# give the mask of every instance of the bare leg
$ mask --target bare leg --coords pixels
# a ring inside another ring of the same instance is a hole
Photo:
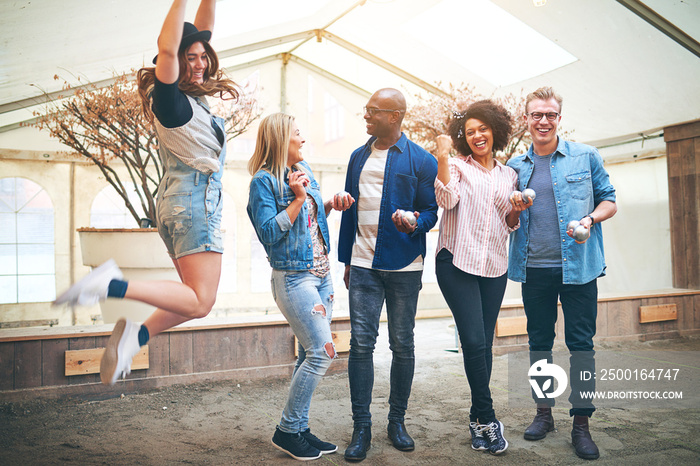
[[[168,281],[137,281],[129,282],[125,298],[133,299],[159,307],[144,323],[151,337],[181,323],[197,318],[205,317],[209,313],[215,302],[221,270],[221,254],[214,252],[204,252],[184,256],[174,262],[183,283]]]

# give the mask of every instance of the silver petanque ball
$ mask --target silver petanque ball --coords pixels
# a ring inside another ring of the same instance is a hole
[[[336,196],[339,196],[343,205],[344,208],[346,203],[346,198],[349,193],[345,191],[341,191],[337,193]]]
[[[536,196],[536,194],[534,190],[530,188],[526,188],[526,189],[522,191],[522,197],[525,202],[528,203],[535,200]]]
[[[413,226],[416,225],[417,221],[415,216],[413,212],[407,211],[401,211],[401,214],[404,219],[406,219],[409,224]]]
[[[567,225],[567,231],[572,230],[573,230],[580,225],[580,222],[577,220],[571,220]]]
[[[581,242],[585,242],[590,236],[590,230],[587,228],[581,225],[580,225],[575,228],[573,232],[573,236],[575,240]]]

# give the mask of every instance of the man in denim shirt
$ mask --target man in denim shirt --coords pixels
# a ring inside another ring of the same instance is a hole
[[[405,429],[404,420],[414,372],[414,325],[426,246],[426,234],[436,223],[438,210],[433,186],[437,171],[437,160],[429,153],[408,139],[401,131],[401,125],[406,109],[405,97],[396,89],[380,89],[370,99],[365,108],[366,132],[372,136],[366,144],[353,152],[348,166],[345,189],[357,202],[343,213],[338,244],[339,261],[345,263],[345,283],[349,290],[351,337],[348,370],[354,425],[352,440],[345,452],[347,461],[363,461],[370,446],[371,424],[370,406],[374,379],[373,353],[377,337],[381,310],[386,301],[388,326],[392,361],[390,383],[388,434],[395,448],[404,451],[414,450],[414,442]],[[399,210],[411,212],[416,216],[414,222],[403,218]]]
[[[520,191],[531,187],[536,193],[536,201],[525,201],[518,191],[510,197],[515,210],[523,211],[520,217],[521,227],[511,234],[509,261],[509,279],[522,283],[523,302],[526,315],[531,364],[542,359],[551,362],[557,315],[557,299],[561,300],[565,325],[565,342],[571,354],[570,384],[572,389],[570,414],[573,418],[572,443],[578,456],[587,459],[598,459],[599,451],[589,434],[588,421],[595,409],[590,400],[577,396],[580,391],[595,390],[595,379],[586,382],[575,376],[582,370],[595,371],[593,340],[596,330],[597,302],[597,278],[605,274],[605,266],[601,223],[616,213],[615,192],[598,151],[594,147],[562,140],[556,135],[561,116],[562,99],[550,87],[542,87],[527,96],[525,118],[533,143],[527,153],[513,158],[508,163],[518,174]],[[537,403],[537,414],[523,436],[528,440],[539,440],[555,428],[551,410],[555,399],[536,397],[533,390],[533,397]],[[570,220],[576,220],[591,233],[585,241],[574,241],[572,230],[566,230]]]

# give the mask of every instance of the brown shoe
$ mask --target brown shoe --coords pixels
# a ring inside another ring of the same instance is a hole
[[[524,432],[524,438],[527,440],[539,440],[546,437],[547,433],[555,430],[554,422],[552,414],[551,407],[542,407],[538,406],[536,415],[533,421]]]
[[[573,429],[571,434],[572,438],[572,442],[576,453],[580,458],[592,460],[599,458],[599,449],[590,436],[589,427],[589,418],[586,416],[574,416],[573,425]]]

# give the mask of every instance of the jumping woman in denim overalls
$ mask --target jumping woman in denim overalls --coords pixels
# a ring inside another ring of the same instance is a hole
[[[252,176],[247,211],[259,239],[265,249],[272,269],[272,292],[277,304],[299,340],[299,354],[293,375],[287,403],[272,441],[275,446],[296,459],[307,460],[319,458],[322,454],[336,452],[337,446],[319,439],[311,433],[308,424],[308,413],[313,392],[335,356],[330,327],[332,312],[333,290],[328,261],[329,239],[326,217],[331,209],[346,210],[355,200],[347,193],[338,194],[324,204],[319,187],[308,164],[303,159],[300,149],[304,143],[293,117],[280,113],[267,116],[260,124],[255,152],[248,164],[248,169]]]
[[[221,271],[222,237],[220,226],[222,206],[221,196],[226,140],[223,120],[210,114],[204,95],[238,98],[237,86],[220,72],[217,55],[208,43],[214,23],[216,0],[202,0],[193,24],[184,22],[186,0],[175,0],[172,5],[163,25],[158,41],[158,55],[154,58],[155,68],[142,68],[138,73],[139,93],[143,101],[144,112],[154,125],[158,139],[164,174],[158,190],[157,211],[158,229],[183,283],[167,281],[125,281],[115,262],[111,260],[95,269],[56,300],[56,304],[64,303],[90,305],[108,297],[133,299],[150,304],[159,308],[141,325],[122,318],[116,324],[101,362],[101,381],[112,385],[121,375],[129,373],[133,358],[150,337],[189,320],[206,316],[214,305]]]

